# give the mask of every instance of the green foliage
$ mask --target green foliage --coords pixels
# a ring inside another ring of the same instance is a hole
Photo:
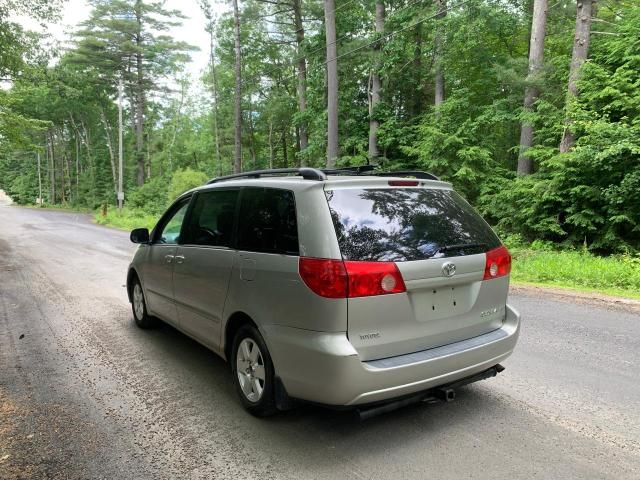
[[[115,206],[110,206],[107,211],[107,216],[103,215],[101,208],[94,216],[96,223],[124,230],[132,230],[136,228],[144,228],[153,229],[159,218],[159,215],[150,214],[142,210],[125,207],[120,213]]]
[[[544,252],[559,246],[606,254],[640,251],[640,103],[640,8],[636,2],[615,2],[615,8],[599,7],[597,29],[608,34],[592,34],[590,58],[581,72],[578,99],[566,107],[567,82],[575,22],[576,2],[556,2],[549,6],[544,68],[536,78],[526,78],[531,9],[531,0],[449,0],[446,17],[434,19],[435,2],[387,1],[386,37],[374,35],[374,3],[362,0],[338,4],[340,165],[361,165],[367,161],[370,117],[379,121],[378,142],[382,169],[425,169],[454,184],[512,244]],[[211,62],[201,79],[191,80],[180,68],[191,48],[168,35],[168,28],[183,18],[151,0],[92,0],[89,18],[74,35],[72,46],[54,54],[46,49],[38,35],[27,32],[8,21],[8,8],[50,21],[57,3],[40,0],[10,0],[0,7],[0,74],[12,78],[11,88],[0,91],[0,186],[21,203],[33,202],[37,194],[36,152],[41,153],[43,194],[48,204],[63,204],[92,209],[115,202],[117,147],[117,110],[113,101],[118,78],[124,78],[124,186],[127,211],[119,216],[110,209],[107,221],[130,226],[127,219],[157,215],[180,193],[232,170],[234,146],[234,70],[233,19],[228,11],[215,18],[209,5],[206,31],[211,35]],[[301,165],[323,166],[326,146],[326,56],[322,2],[301,1],[305,38],[298,47],[290,2],[241,1],[243,170]],[[522,179],[515,176],[521,121],[531,121],[535,130],[534,146],[528,151],[537,172]],[[371,69],[378,68],[382,82],[382,100],[372,112],[368,111]],[[557,153],[567,114],[577,138],[576,147],[564,156]],[[433,104],[435,64],[444,68],[446,100],[436,109]],[[305,60],[306,112],[299,113],[297,61],[302,54]],[[533,84],[541,91],[533,112],[522,111],[524,89]],[[299,132],[304,125],[309,137],[308,147],[301,149]],[[437,31],[443,41],[439,57],[434,47]],[[137,186],[139,171],[144,171],[146,184]],[[381,52],[376,56],[371,42],[378,39]]]
[[[200,171],[196,171],[189,168],[179,170],[174,173],[168,188],[167,197],[168,202],[172,202],[183,193],[193,188],[200,186],[210,179],[206,174]]]
[[[592,290],[607,291],[613,293],[638,296],[640,289],[640,255],[622,255],[605,258],[599,257],[584,251],[554,251],[547,246],[543,248],[531,249],[512,249],[513,261],[511,279],[516,282],[524,282]]]
[[[140,187],[133,189],[128,196],[126,203],[128,209],[146,212],[150,214],[157,215],[162,214],[168,205],[167,201],[169,185],[166,178],[160,177],[155,177]],[[175,197],[171,197],[168,201],[172,201]],[[180,185],[175,188],[182,188]],[[174,174],[174,181],[176,177]]]
[[[633,8],[619,24],[615,35],[598,38],[594,45],[592,59],[583,67],[579,84],[580,97],[571,107],[572,116],[575,120],[571,127],[578,135],[577,147],[562,156],[555,151],[538,147],[540,167],[536,174],[525,178],[497,180],[495,190],[488,183],[482,186],[481,210],[503,231],[517,232],[530,241],[538,238],[562,243],[568,246],[583,245],[596,252],[617,252],[636,251],[640,249],[640,81],[637,73],[640,66],[640,8]]]

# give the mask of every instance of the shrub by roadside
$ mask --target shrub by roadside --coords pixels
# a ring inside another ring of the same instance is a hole
[[[202,172],[186,168],[175,172],[168,184],[166,179],[162,177],[156,177],[144,185],[133,190],[120,213],[114,205],[108,205],[106,215],[101,208],[95,214],[96,223],[125,230],[129,230],[146,227],[150,230],[154,227],[161,214],[165,211],[169,204],[186,191],[203,184],[208,180],[208,176]]]
[[[619,295],[640,298],[640,255],[625,254],[606,257],[597,256],[585,250],[556,250],[549,242],[535,242],[527,246],[520,244],[512,238],[507,237],[506,242],[509,247],[513,257],[512,274],[511,278],[514,283],[528,283],[600,292],[613,295]]]
[[[138,209],[124,207],[120,213],[115,206],[109,206],[105,217],[100,209],[95,215],[95,222],[99,224],[125,230],[132,230],[135,228],[142,228],[146,227],[150,230],[154,227],[160,215],[151,214]]]

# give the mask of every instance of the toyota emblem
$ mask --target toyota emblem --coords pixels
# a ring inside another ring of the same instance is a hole
[[[442,272],[443,276],[448,277],[452,277],[456,272],[456,265],[450,262],[447,262],[443,264],[442,268]]]

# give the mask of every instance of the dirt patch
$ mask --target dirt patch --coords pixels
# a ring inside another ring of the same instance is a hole
[[[19,424],[28,416],[28,411],[18,405],[10,399],[0,390],[0,477],[4,479],[18,479],[35,478],[36,472],[32,465],[24,462],[24,439],[20,432]]]
[[[533,296],[543,296],[565,301],[582,304],[591,305],[633,313],[640,314],[640,300],[612,296],[596,293],[589,293],[544,286],[511,284],[510,292],[514,294]]]
[[[81,456],[91,458],[99,454],[96,447],[99,439],[94,427],[80,421],[69,406],[49,403],[34,404],[30,398],[13,399],[0,388],[0,479],[7,480],[46,478],[51,479],[90,478],[76,457]],[[69,447],[75,443],[75,449]]]

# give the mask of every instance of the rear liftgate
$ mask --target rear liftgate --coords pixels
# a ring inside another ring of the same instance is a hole
[[[505,369],[502,365],[498,364],[486,370],[461,380],[425,391],[385,403],[361,407],[356,410],[360,420],[363,421],[404,407],[410,405],[422,402],[431,403],[436,403],[441,401],[450,402],[454,400],[456,396],[456,389],[463,386],[479,381],[494,377]]]

